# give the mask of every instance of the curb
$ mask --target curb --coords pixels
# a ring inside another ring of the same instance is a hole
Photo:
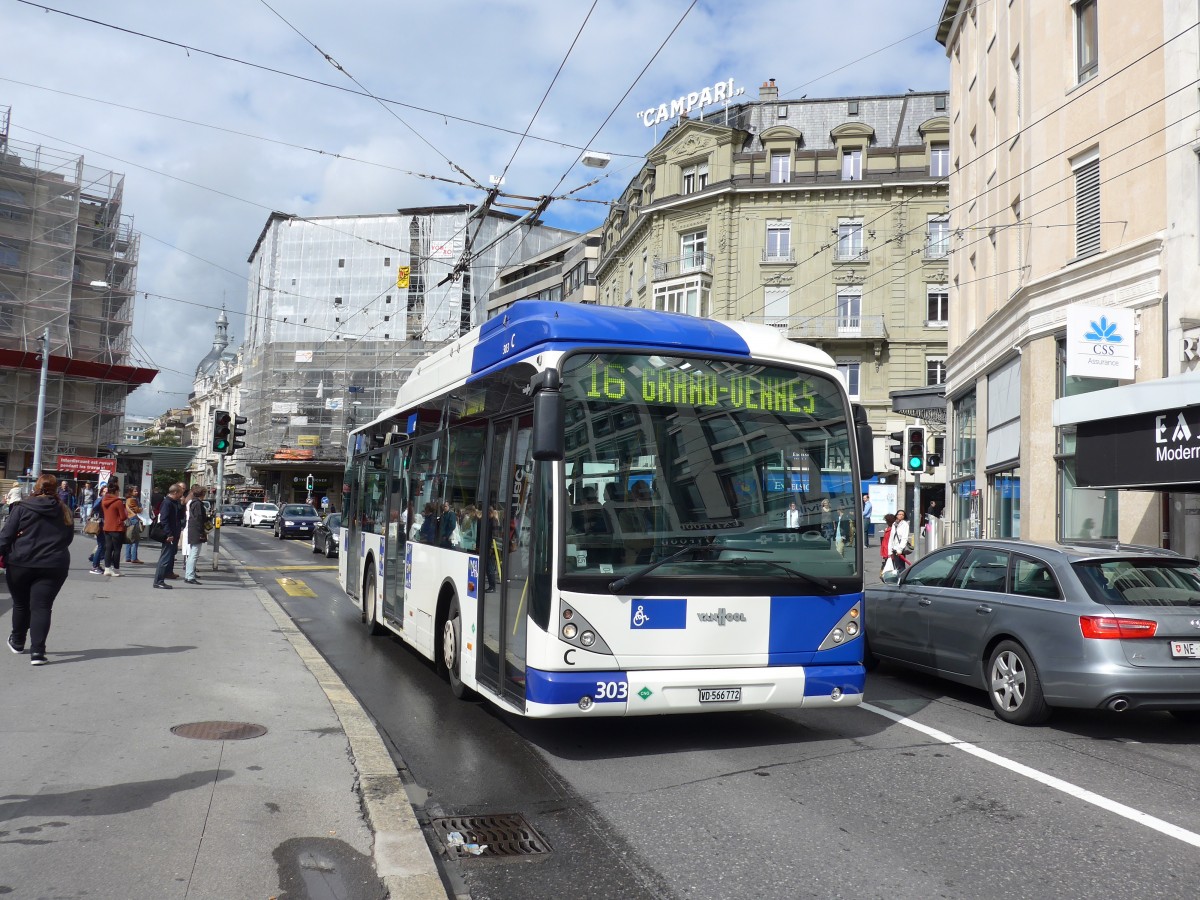
[[[292,645],[294,650],[317,681],[337,715],[350,746],[352,763],[358,775],[360,796],[373,837],[373,854],[376,871],[387,890],[390,900],[447,900],[448,895],[423,832],[416,818],[396,766],[374,724],[344,682],[273,597],[250,578],[239,561],[226,552],[221,555],[231,566],[244,586],[252,591]]]

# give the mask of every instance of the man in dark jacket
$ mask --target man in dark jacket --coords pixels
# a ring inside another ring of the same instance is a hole
[[[153,587],[160,589],[171,589],[170,585],[166,584],[166,579],[178,577],[173,572],[174,561],[178,549],[184,522],[183,508],[180,501],[184,488],[183,483],[174,483],[170,488],[167,495],[160,504],[158,520],[165,532],[156,569]]]
[[[0,554],[6,558],[6,579],[12,598],[12,632],[6,643],[13,653],[24,653],[26,637],[30,638],[31,663],[37,667],[46,663],[46,642],[50,627],[53,603],[68,575],[70,563],[69,549],[74,533],[72,514],[56,497],[57,481],[53,475],[42,475],[37,480],[32,494],[16,505],[0,532]]]

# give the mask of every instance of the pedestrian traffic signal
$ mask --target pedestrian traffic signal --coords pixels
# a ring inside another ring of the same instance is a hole
[[[246,435],[246,430],[241,427],[247,423],[247,418],[239,415],[234,417],[233,422],[232,440],[227,455],[232,456],[236,450],[246,446],[244,442],[237,439]]]
[[[927,472],[926,448],[926,430],[924,426],[916,425],[906,427],[906,436],[905,443],[906,447],[905,466],[907,472],[914,474],[923,474]]]
[[[212,451],[219,454],[229,453],[232,441],[231,434],[231,427],[232,417],[229,411],[216,408],[213,412]]]
[[[905,441],[906,435],[904,431],[897,431],[889,434],[889,442],[888,449],[891,455],[890,460],[890,464],[900,469],[905,469],[905,464],[903,456],[905,449]]]

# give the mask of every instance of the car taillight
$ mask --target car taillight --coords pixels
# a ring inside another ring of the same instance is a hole
[[[1080,625],[1083,637],[1093,639],[1126,639],[1149,638],[1155,635],[1158,625],[1157,621],[1108,616],[1080,616]]]

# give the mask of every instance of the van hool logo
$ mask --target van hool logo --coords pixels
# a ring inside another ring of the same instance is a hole
[[[716,612],[697,612],[698,619],[702,622],[715,622],[721,627],[725,626],[727,622],[746,622],[747,619],[744,613],[736,612],[727,612],[725,608],[721,608]]]
[[[1159,415],[1155,417],[1154,436],[1156,446],[1156,462],[1170,462],[1200,459],[1200,446],[1189,445],[1193,438],[1193,433],[1181,411],[1175,414],[1173,428],[1170,421],[1171,414]]]

